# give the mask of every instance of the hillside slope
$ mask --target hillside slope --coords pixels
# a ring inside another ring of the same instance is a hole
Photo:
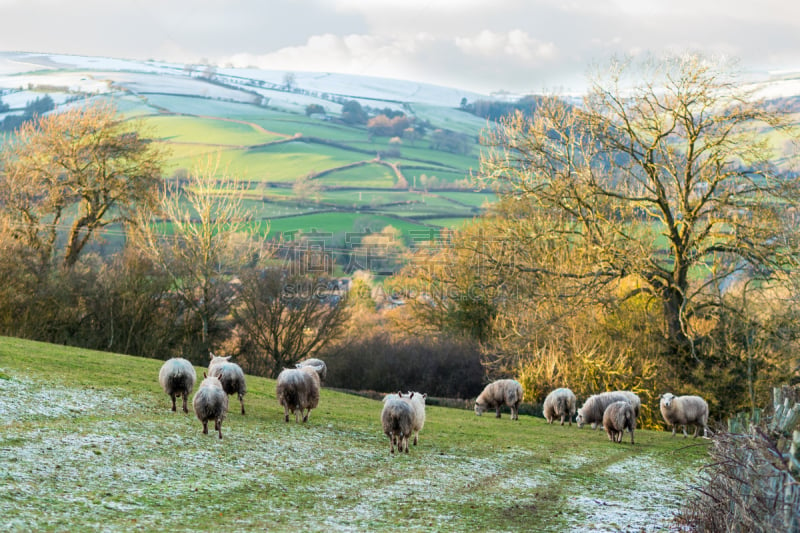
[[[706,441],[686,441],[663,432],[637,431],[635,445],[610,443],[601,431],[548,425],[541,419],[524,416],[517,422],[429,405],[419,445],[407,455],[391,456],[378,419],[382,403],[325,389],[307,424],[284,423],[272,380],[248,376],[247,416],[232,410],[223,426],[224,440],[203,433],[193,414],[171,413],[169,399],[158,387],[157,376],[161,361],[89,351],[0,337],[0,510],[6,530],[198,531],[223,530],[384,531],[404,529],[455,531],[616,531],[621,530],[666,531],[705,455]]]

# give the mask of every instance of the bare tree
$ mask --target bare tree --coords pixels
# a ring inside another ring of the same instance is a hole
[[[645,292],[661,302],[672,353],[694,356],[698,332],[692,329],[692,319],[725,304],[708,287],[760,272],[795,273],[800,257],[796,228],[796,210],[800,196],[800,179],[779,162],[792,154],[777,154],[767,132],[789,135],[787,117],[745,91],[725,65],[689,55],[644,63],[616,61],[594,79],[592,89],[581,106],[572,106],[557,97],[544,99],[531,119],[519,114],[504,120],[483,139],[489,149],[482,158],[481,179],[500,193],[505,211],[517,214],[496,227],[515,260],[512,270],[569,283],[579,291],[598,294],[598,287],[630,277],[638,280],[622,298]],[[560,250],[571,260],[555,263],[537,259],[530,251]]]
[[[246,357],[250,366],[258,368],[271,377],[276,377],[284,367],[291,367],[295,362],[315,354],[337,338],[347,317],[347,309],[339,293],[331,289],[326,278],[300,272],[294,274],[282,268],[275,267],[267,269],[250,269],[242,274],[237,292],[237,303],[233,309],[236,326],[253,353]]]
[[[243,189],[238,180],[221,172],[218,159],[210,157],[191,171],[184,186],[166,182],[161,193],[161,218],[155,213],[148,213],[138,226],[136,241],[142,252],[172,278],[174,292],[201,322],[201,339],[204,353],[210,346],[209,334],[229,312],[234,292],[228,281],[245,267],[259,262],[269,255],[268,246],[243,204]]]

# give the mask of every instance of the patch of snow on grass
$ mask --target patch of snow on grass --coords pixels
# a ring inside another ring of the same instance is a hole
[[[687,480],[678,479],[667,469],[661,466],[653,458],[643,457],[635,457],[610,465],[605,471],[613,480],[592,496],[580,496],[569,500],[572,509],[585,517],[578,523],[570,523],[570,530],[578,533],[630,531],[652,532],[674,530],[675,526],[671,523],[676,512],[680,507],[687,491]]]
[[[56,418],[65,417],[74,417],[94,413],[120,412],[134,408],[129,398],[119,398],[108,392],[94,389],[86,390],[39,383],[27,380],[9,379],[0,379],[0,419],[4,425],[36,417]]]

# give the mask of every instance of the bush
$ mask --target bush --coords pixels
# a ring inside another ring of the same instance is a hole
[[[800,469],[798,446],[800,442],[800,432],[796,431],[800,417],[800,406],[797,402],[800,388],[783,387],[774,390],[772,415],[751,424],[739,424],[747,415],[741,414],[729,423],[731,431],[719,431],[712,439],[709,464],[694,497],[687,502],[678,517],[680,523],[694,531],[720,532],[739,531],[800,531],[800,484],[797,476]]]
[[[541,404],[548,393],[559,387],[568,387],[577,395],[579,407],[591,394],[614,390],[629,390],[639,395],[642,403],[637,425],[644,428],[663,428],[658,404],[660,395],[659,388],[658,373],[660,366],[656,360],[644,356],[627,353],[615,354],[600,351],[571,355],[557,350],[551,349],[542,351],[537,356],[521,361],[516,375],[523,387],[525,398],[532,403]]]
[[[377,330],[352,342],[333,353],[319,355],[326,360],[329,369],[326,384],[332,387],[355,390],[372,390],[385,392],[415,390],[433,396],[453,398],[469,398],[477,396],[482,389],[483,369],[477,344],[466,340],[446,337],[404,337],[394,338],[386,331]]]

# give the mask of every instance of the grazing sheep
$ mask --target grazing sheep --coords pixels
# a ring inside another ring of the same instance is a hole
[[[296,368],[300,368],[306,366],[314,368],[318,375],[319,375],[320,381],[325,381],[327,374],[327,367],[324,361],[314,358],[310,358],[296,363]]]
[[[634,432],[636,425],[636,418],[633,407],[628,401],[622,400],[611,403],[605,410],[603,417],[603,425],[611,441],[621,443],[624,432],[627,428],[631,435],[631,444],[634,444]]]
[[[563,426],[566,419],[571,427],[572,419],[576,412],[576,404],[577,400],[575,395],[569,388],[558,388],[549,393],[545,399],[543,406],[543,413],[548,423],[552,424],[556,417],[560,417],[560,424]]]
[[[496,418],[501,418],[501,406],[506,405],[510,407],[512,420],[518,420],[518,409],[523,397],[523,390],[521,384],[515,380],[511,379],[501,379],[488,384],[477,398],[475,405],[475,412],[479,417],[485,411],[489,409],[496,409]]]
[[[299,422],[299,416],[303,415],[304,408],[306,412],[302,419],[303,423],[307,421],[311,410],[317,407],[320,395],[320,382],[319,375],[314,367],[306,366],[301,368],[291,369],[284,369],[278,376],[276,388],[276,395],[280,404],[284,407],[285,415],[285,422],[289,422],[289,412],[295,414],[296,422]]]
[[[238,364],[230,362],[230,356],[224,357],[219,357],[210,352],[210,361],[208,369],[209,375],[215,376],[219,378],[222,384],[224,392],[229,395],[237,393],[241,406],[241,414],[245,415],[245,410],[243,398],[246,393],[246,386],[245,377],[242,369]]]
[[[641,405],[637,395],[626,391],[611,391],[590,396],[584,403],[582,407],[577,411],[576,421],[579,428],[588,423],[595,429],[602,423],[604,413],[607,406],[616,401],[626,401],[632,404],[634,410],[634,414],[638,416],[638,410],[637,405]]]
[[[214,420],[215,424],[215,430],[218,431],[219,438],[222,439],[221,425],[227,413],[228,407],[228,395],[224,390],[221,381],[216,376],[208,376],[204,372],[204,379],[201,383],[193,399],[193,405],[196,416],[203,423],[203,433],[208,435],[208,420]]]
[[[190,362],[182,358],[171,358],[164,363],[160,369],[159,374],[159,382],[165,393],[171,397],[172,401],[172,411],[176,411],[176,396],[182,396],[183,400],[183,411],[188,414],[188,409],[187,405],[188,397],[193,391],[196,380],[196,373],[194,368]]]
[[[384,401],[384,406],[381,413],[381,420],[384,433],[390,438],[390,451],[393,455],[395,448],[396,444],[399,452],[409,453],[408,440],[413,430],[414,422],[414,408],[408,398],[404,399],[397,395],[389,395]]]
[[[680,396],[675,396],[671,393],[664,393],[660,399],[660,410],[663,418],[667,424],[672,426],[672,435],[675,436],[678,425],[682,425],[683,433],[685,439],[687,436],[687,426],[691,424],[695,425],[694,439],[698,436],[701,425],[704,431],[704,437],[709,429],[707,425],[709,413],[707,402],[701,397],[692,395]]]
[[[641,406],[641,400],[638,395],[630,391],[619,390],[611,392],[624,395],[634,409],[635,416],[638,418],[640,412]]]

